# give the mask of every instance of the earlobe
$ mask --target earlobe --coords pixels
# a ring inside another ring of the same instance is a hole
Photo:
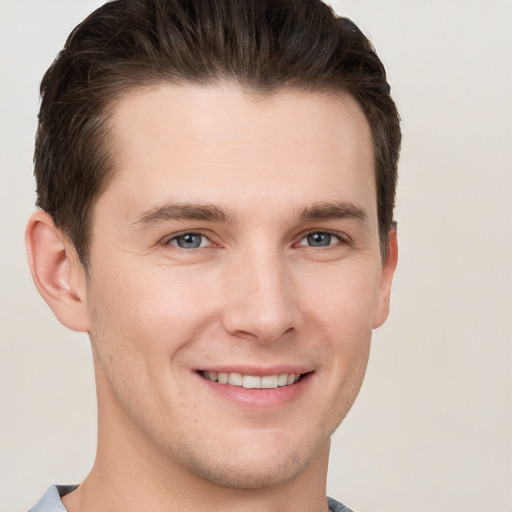
[[[89,332],[89,325],[87,303],[85,270],[81,264],[74,248],[55,225],[52,218],[48,213],[39,210],[34,213],[28,222],[25,239],[29,264],[34,282],[39,292],[62,324],[75,331]]]
[[[378,297],[375,311],[372,322],[372,328],[374,329],[380,327],[385,321],[389,314],[389,310],[391,287],[392,282],[398,259],[397,230],[394,224],[389,233],[386,257],[383,263],[381,278],[378,293]]]

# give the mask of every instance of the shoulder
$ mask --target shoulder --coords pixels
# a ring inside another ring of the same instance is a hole
[[[335,512],[353,512],[353,511],[341,503],[333,499],[328,497],[327,500],[330,511]]]
[[[66,510],[62,503],[61,498],[62,497],[76,489],[77,485],[55,485],[50,487],[34,507],[29,510],[29,512],[66,512]]]

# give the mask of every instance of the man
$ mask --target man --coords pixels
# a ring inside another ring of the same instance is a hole
[[[368,41],[351,21],[338,18],[319,0],[119,0],[105,4],[77,27],[44,78],[35,160],[39,210],[30,218],[26,235],[30,267],[39,292],[65,327],[89,333],[93,352],[98,400],[98,446],[95,464],[85,481],[76,487],[52,487],[32,511],[186,511],[191,510],[346,511],[347,507],[325,496],[330,437],[355,401],[367,364],[372,329],[381,325],[387,317],[391,283],[397,257],[396,234],[392,222],[400,133],[398,117],[382,65]]]

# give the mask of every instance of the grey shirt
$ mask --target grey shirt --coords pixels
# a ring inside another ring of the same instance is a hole
[[[77,485],[55,485],[50,487],[44,495],[34,507],[29,510],[29,512],[67,512],[61,501],[61,497],[71,492],[76,489]],[[352,512],[351,510],[335,500],[331,498],[327,498],[328,504],[331,512]]]

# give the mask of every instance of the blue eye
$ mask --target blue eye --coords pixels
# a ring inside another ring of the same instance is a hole
[[[190,232],[177,235],[170,239],[167,243],[178,246],[183,249],[195,249],[203,247],[210,245],[210,240],[205,236],[199,233]]]
[[[307,235],[300,241],[299,245],[305,246],[316,247],[327,247],[336,243],[340,242],[340,238],[332,233],[326,232],[314,232]]]

